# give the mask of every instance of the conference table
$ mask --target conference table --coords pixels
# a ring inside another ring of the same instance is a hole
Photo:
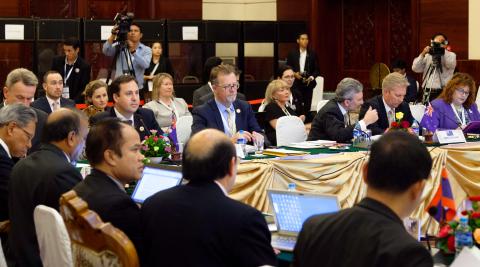
[[[369,158],[367,150],[354,148],[350,148],[346,150],[334,150],[326,149],[309,149],[310,155],[303,157],[279,157],[255,158],[241,162],[238,167],[238,173],[234,187],[230,194],[232,198],[241,201],[254,207],[263,212],[269,212],[269,203],[266,191],[270,189],[287,189],[289,183],[295,183],[297,191],[324,193],[337,195],[342,208],[349,208],[366,196],[366,187],[362,177],[362,170]],[[431,176],[427,181],[418,208],[409,216],[419,220],[424,231],[427,223],[428,214],[425,210],[437,191],[441,178],[442,169],[446,167],[455,202],[457,206],[468,196],[480,195],[480,140],[476,139],[462,144],[454,144],[442,146],[436,145],[427,146],[433,160]],[[435,220],[428,231],[433,234],[439,230]],[[287,149],[304,150],[292,148]]]

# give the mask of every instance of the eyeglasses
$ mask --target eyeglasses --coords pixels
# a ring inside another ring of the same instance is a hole
[[[463,95],[467,96],[471,93],[469,91],[465,91],[461,89],[456,89],[456,90],[459,94],[463,94]]]
[[[20,127],[17,125],[16,127],[22,130],[26,136],[29,141],[31,141],[33,139],[34,135],[35,134],[32,134],[25,130],[24,128]]]
[[[225,90],[230,90],[234,89],[235,90],[239,89],[240,84],[237,81],[236,83],[223,85],[216,85],[224,89]]]
[[[289,74],[288,76],[284,76],[281,78],[286,79],[293,79],[296,77],[293,75],[290,76]]]

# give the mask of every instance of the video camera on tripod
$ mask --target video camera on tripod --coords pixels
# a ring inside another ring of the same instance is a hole
[[[130,27],[133,21],[134,15],[134,14],[130,12],[125,12],[127,13],[117,13],[114,18],[114,28],[118,29],[116,40],[118,42],[124,42],[127,40],[129,31],[130,31]]]
[[[436,42],[432,40],[431,43],[429,52],[428,52],[432,57],[433,64],[436,66],[440,66],[441,68],[441,58],[445,53],[445,48],[443,45],[445,44],[438,42]]]

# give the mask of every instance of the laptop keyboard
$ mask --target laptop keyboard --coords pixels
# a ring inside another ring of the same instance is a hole
[[[293,249],[296,243],[296,237],[292,236],[273,235],[271,243],[272,247],[285,251],[293,251]]]

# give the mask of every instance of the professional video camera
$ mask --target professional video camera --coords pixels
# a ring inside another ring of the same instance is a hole
[[[445,49],[442,45],[444,44],[439,42],[433,42],[432,40],[430,47],[430,49],[428,53],[432,56],[433,63],[435,66],[439,66],[441,62],[441,55],[442,57],[445,53]]]
[[[127,40],[127,36],[130,30],[130,27],[133,21],[134,15],[132,12],[128,12],[124,13],[117,13],[114,19],[115,26],[119,29],[118,30],[116,41],[119,42],[123,42]]]

